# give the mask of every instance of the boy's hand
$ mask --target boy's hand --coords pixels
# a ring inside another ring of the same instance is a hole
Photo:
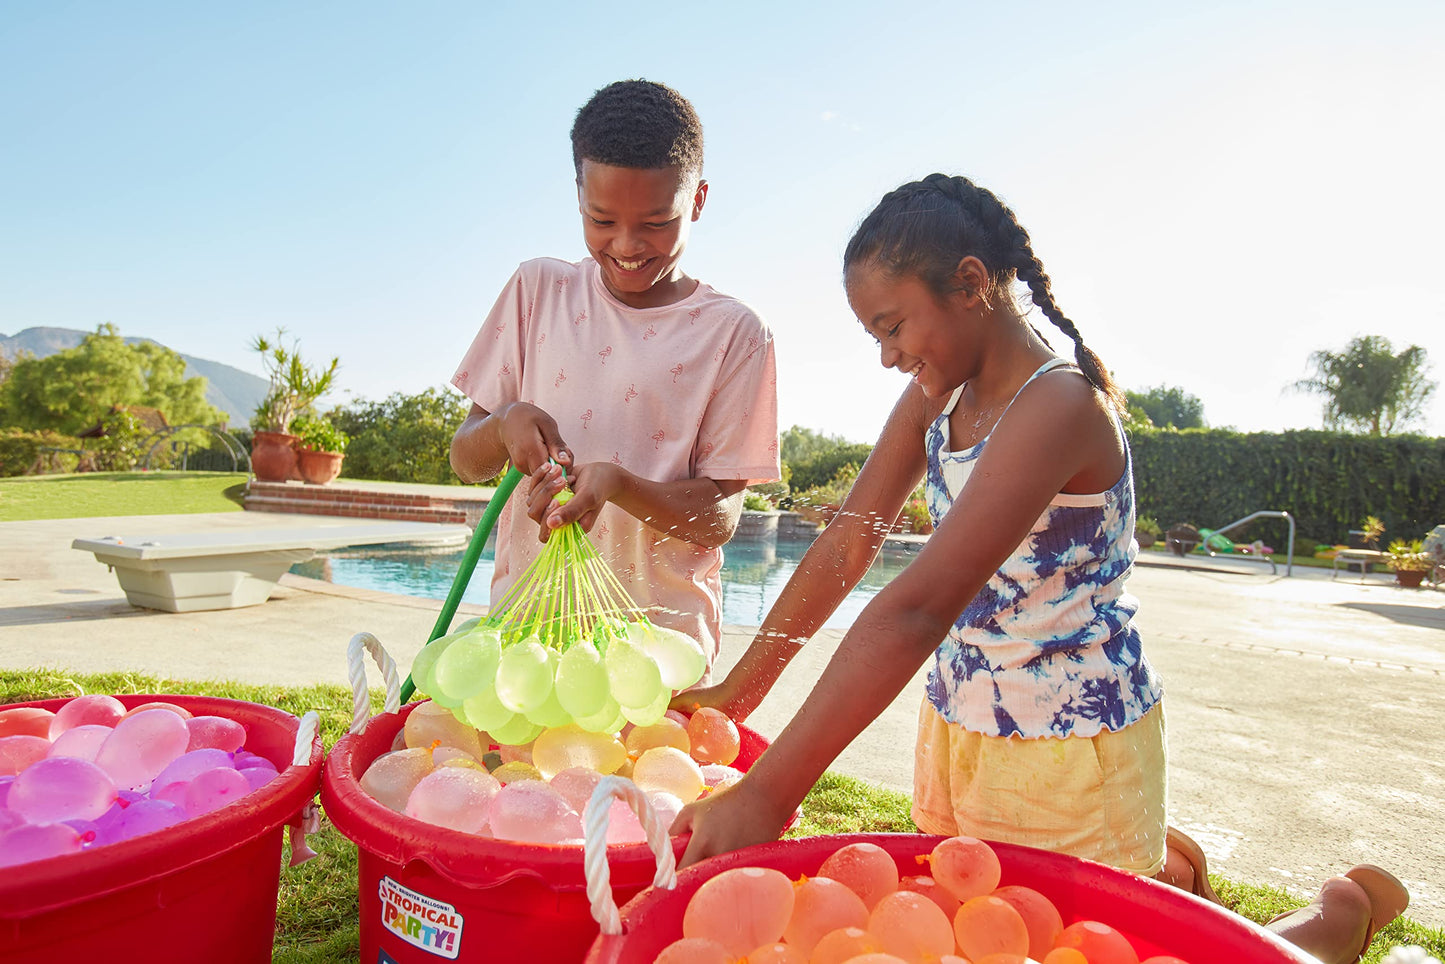
[[[684,854],[678,865],[679,870],[705,858],[756,844],[777,840],[787,822],[788,814],[777,815],[778,805],[761,790],[752,785],[758,782],[745,776],[740,782],[710,795],[683,808],[669,830],[672,835],[692,833]]]
[[[528,500],[528,516],[541,525],[540,540],[546,542],[552,531],[575,521],[586,531],[590,531],[602,506],[616,498],[626,482],[626,471],[611,462],[595,462],[576,467],[575,471],[565,477],[560,466],[547,465],[534,474],[532,491]],[[570,485],[574,496],[564,504],[557,504],[555,497],[565,486]]]
[[[561,437],[556,421],[542,409],[524,402],[515,402],[507,405],[499,412],[501,436],[511,462],[523,472],[532,475],[548,465],[550,459],[565,468],[572,465],[572,454]]]

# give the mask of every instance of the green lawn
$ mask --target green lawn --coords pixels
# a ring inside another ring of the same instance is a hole
[[[321,831],[307,840],[321,856],[299,867],[282,870],[273,960],[290,964],[355,964],[359,945],[356,848],[326,823]],[[275,706],[298,716],[314,709],[320,714],[323,742],[328,748],[345,733],[351,718],[351,694],[346,688],[332,685],[297,688],[243,685],[229,682],[172,680],[136,674],[64,675],[51,671],[0,671],[0,704],[92,693],[180,693],[216,696]],[[788,836],[804,836],[856,832],[914,832],[907,795],[830,772],[817,784],[803,804],[803,817]],[[1301,902],[1277,889],[1237,884],[1216,876],[1210,878],[1225,905],[1259,923]],[[1402,918],[1380,934],[1365,962],[1377,962],[1394,944],[1421,944],[1437,957],[1445,959],[1445,931],[1429,929]],[[373,695],[373,712],[380,712],[381,694],[377,690]]]
[[[247,475],[239,473],[157,471],[73,474],[0,479],[0,522],[90,517],[202,513],[240,511]]]

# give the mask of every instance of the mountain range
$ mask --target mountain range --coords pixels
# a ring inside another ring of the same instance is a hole
[[[186,376],[206,378],[206,401],[229,414],[230,426],[245,427],[269,388],[266,379],[221,363],[178,353],[186,363]],[[31,327],[10,336],[0,334],[0,352],[13,359],[20,352],[27,352],[39,359],[61,351],[77,347],[90,332],[72,329],[49,327]],[[152,339],[137,337],[125,337],[125,343],[132,344],[149,342],[159,344]]]

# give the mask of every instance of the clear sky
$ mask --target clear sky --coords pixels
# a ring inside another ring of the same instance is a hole
[[[283,324],[310,358],[341,356],[337,402],[443,385],[517,262],[541,255],[583,257],[568,134],[574,112],[598,86],[638,75],[670,84],[694,102],[705,125],[710,195],[682,265],[693,275],[752,304],[776,330],[781,421],[871,442],[905,379],[883,369],[841,294],[839,256],[852,228],[886,190],[935,170],[968,175],[1006,199],[1032,236],[1061,306],[1127,389],[1175,385],[1202,399],[1208,423],[1251,431],[1320,426],[1320,399],[1284,390],[1307,373],[1307,355],[1366,333],[1425,347],[1445,384],[1445,4],[1435,2],[1051,3],[876,2],[651,4],[436,2],[80,3],[0,0],[0,333],[44,325],[92,330],[99,323],[260,374],[250,338]],[[1420,429],[1445,436],[1445,390],[1438,392]]]

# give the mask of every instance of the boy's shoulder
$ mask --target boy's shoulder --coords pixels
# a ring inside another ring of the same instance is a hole
[[[551,282],[566,278],[569,281],[582,278],[587,260],[576,262],[570,262],[560,258],[545,256],[521,262],[516,272],[524,278],[547,282]]]

